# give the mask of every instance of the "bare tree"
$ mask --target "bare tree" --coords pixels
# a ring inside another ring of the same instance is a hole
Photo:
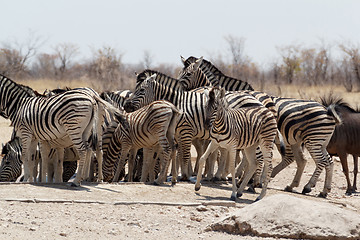
[[[30,59],[35,56],[38,50],[45,42],[42,37],[36,35],[33,31],[29,31],[28,37],[26,38],[24,42],[19,42],[16,40],[11,41],[2,43],[2,47],[0,49],[0,67],[3,74],[11,76],[16,78],[24,76],[27,70],[27,65]]]
[[[353,71],[354,77],[356,80],[357,85],[360,86],[360,51],[359,44],[356,45],[351,43],[346,44],[348,45],[342,44],[339,45],[339,46],[342,51],[346,54],[345,59],[347,55],[347,60],[351,63]]]
[[[117,52],[113,47],[105,46],[95,51],[94,50],[94,55],[93,59],[90,64],[89,74],[93,78],[99,80],[104,84],[108,84],[107,86],[108,88],[114,86],[115,84],[120,86],[124,83],[124,79],[122,77],[123,64],[122,63],[122,54]]]
[[[144,50],[143,55],[143,62],[144,68],[149,69],[152,67],[153,61],[153,57],[150,51],[148,50]]]
[[[72,60],[79,52],[79,48],[77,45],[70,43],[60,43],[54,47],[55,55],[56,55],[59,62],[58,70],[59,70],[60,77],[61,79],[64,78],[65,73],[68,69],[70,66]]]
[[[300,70],[299,66],[300,68],[299,46],[291,45],[279,48],[278,49],[283,61],[283,65],[282,67],[286,81],[288,84],[292,84],[295,78],[295,74]]]
[[[245,42],[245,38],[241,37],[237,37],[230,35],[224,37],[226,41],[228,44],[228,50],[231,56],[233,65],[237,65],[242,64],[244,56],[244,50]]]
[[[42,53],[37,56],[37,61],[33,64],[32,71],[35,73],[34,76],[42,78],[55,78],[57,74],[58,70],[56,64],[57,55],[53,54]]]

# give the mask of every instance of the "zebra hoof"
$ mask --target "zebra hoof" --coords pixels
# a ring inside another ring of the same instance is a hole
[[[162,184],[157,181],[155,181],[152,183],[156,186],[158,186]]]
[[[216,182],[221,181],[221,178],[215,177],[211,178],[212,183],[213,182]]]
[[[80,184],[73,182],[71,183],[71,187],[79,187],[80,185]]]
[[[239,192],[236,194],[237,199],[238,198],[242,197],[243,194]]]
[[[293,192],[293,189],[289,186],[287,186],[284,190],[287,192]]]
[[[318,196],[318,197],[325,198],[327,197],[327,193],[320,192]]]
[[[304,187],[303,192],[302,190],[302,194],[310,193],[311,192],[311,188],[307,187]]]
[[[253,186],[249,186],[249,189],[248,187],[247,192],[252,193],[256,193],[255,188]]]
[[[237,197],[233,195],[232,194],[230,198],[232,201],[236,201],[236,199]]]
[[[199,191],[201,187],[201,183],[199,186],[195,185],[195,191]]]

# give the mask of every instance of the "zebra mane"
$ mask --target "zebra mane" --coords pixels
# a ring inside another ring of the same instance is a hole
[[[17,83],[11,79],[1,74],[0,75],[0,80],[1,82],[5,81],[9,82],[13,84],[18,88],[23,90],[23,92],[25,92],[27,96],[35,97],[37,92],[32,89],[31,87],[21,84]]]
[[[208,69],[204,71],[208,71],[214,78],[219,80],[220,81],[225,78],[228,81],[233,81],[233,83],[237,83],[238,84],[247,86],[247,88],[245,89],[244,88],[238,89],[226,89],[228,90],[254,90],[254,88],[247,82],[240,79],[234,78],[226,75],[222,72],[214,65],[211,62],[204,59],[203,59],[201,64],[200,67],[200,68],[204,67],[202,68]],[[184,69],[190,65],[198,60],[198,58],[191,56],[189,58],[184,61]]]
[[[147,69],[137,75],[136,86],[137,89],[144,81],[154,74],[156,74],[155,80],[158,82],[161,82],[165,80],[174,82],[177,87],[181,89],[183,89],[183,85],[178,80],[163,73],[154,70]]]
[[[360,109],[359,108],[355,109],[350,106],[347,102],[345,102],[343,98],[334,96],[333,94],[329,94],[328,96],[321,97],[320,100],[321,100],[321,104],[325,106],[325,107],[329,107],[331,105],[335,105],[335,109],[339,109],[340,108],[345,109],[350,112],[355,113],[359,113],[360,111]]]
[[[225,75],[216,67],[209,61],[205,59],[203,59],[201,64],[208,68],[212,71],[214,75]],[[191,56],[187,58],[184,63],[184,68],[186,68],[191,64],[196,62],[199,58],[193,57],[195,56]]]

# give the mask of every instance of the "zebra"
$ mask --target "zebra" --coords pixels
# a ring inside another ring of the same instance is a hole
[[[105,158],[107,158],[113,162],[117,159],[118,153],[121,151],[120,161],[114,177],[114,181],[118,181],[120,170],[124,164],[128,151],[130,155],[128,162],[129,166],[129,181],[132,181],[133,156],[139,148],[144,148],[148,149],[155,146],[162,153],[161,168],[161,173],[154,183],[157,184],[161,184],[165,181],[169,160],[174,149],[174,145],[175,129],[182,114],[174,105],[167,101],[161,100],[159,101],[155,101],[144,107],[130,113],[123,112],[122,115],[118,115],[119,124],[110,142],[109,149],[106,153]],[[176,182],[175,173],[172,180],[173,184]],[[148,168],[143,167],[143,172]],[[103,172],[113,172],[108,170]],[[110,169],[113,165],[109,165]]]
[[[341,122],[340,118],[332,107],[326,108],[315,101],[286,98],[271,96],[276,108],[277,116],[278,128],[283,136],[286,146],[285,156],[282,157],[282,161],[274,168],[271,177],[275,177],[279,172],[295,160],[297,164],[297,171],[291,184],[284,189],[292,192],[294,187],[298,187],[306,162],[302,152],[301,146],[303,143],[310,153],[316,164],[316,168],[308,183],[304,187],[302,193],[304,194],[309,193],[316,183],[324,167],[326,172],[325,181],[323,191],[318,195],[325,198],[331,189],[332,174],[333,170],[333,162],[326,150],[327,145],[335,128],[335,125]],[[190,57],[186,60],[182,59],[185,66],[180,75],[187,75],[187,81],[197,82],[195,77],[199,78],[199,76],[208,78],[209,82],[222,86],[227,90],[237,91],[236,85],[232,83],[235,79],[227,76],[218,71],[212,69],[216,69],[210,62],[205,61],[201,58]],[[216,79],[222,79],[221,82]],[[201,87],[196,85],[192,87]],[[261,98],[257,98],[261,101]]]
[[[226,93],[224,89],[217,90],[217,88],[213,88],[209,93],[209,99],[206,105],[206,124],[210,129],[211,142],[206,151],[200,158],[199,169],[195,186],[195,192],[201,188],[200,181],[205,159],[215,150],[220,146],[229,151],[230,167],[232,178],[232,190],[231,199],[236,201],[236,197],[241,197],[242,192],[250,179],[253,175],[256,169],[256,150],[259,145],[264,157],[265,164],[264,169],[266,176],[261,193],[256,200],[262,199],[265,195],[271,172],[271,167],[272,151],[275,138],[277,134],[277,124],[274,115],[265,106],[253,107],[245,107],[236,109],[230,108],[228,103],[224,97]],[[248,163],[248,167],[244,178],[238,190],[235,178],[235,157],[237,149],[243,149],[245,153]]]
[[[91,94],[90,91],[72,90],[48,98],[40,97],[34,97],[25,90],[19,85],[1,74],[0,79],[0,112],[3,117],[10,119],[22,143],[22,155],[21,159],[24,165],[24,181],[34,182],[34,178],[33,173],[29,170],[33,167],[34,163],[30,158],[31,154],[35,152],[36,146],[40,141],[43,166],[42,180],[45,181],[47,158],[52,145],[62,148],[74,145],[79,155],[79,172],[71,185],[79,186],[85,174],[85,170],[90,162],[91,142],[93,147],[99,149],[98,139],[101,134],[101,119],[105,107],[109,107],[107,103],[95,94]],[[62,150],[58,154],[63,155]],[[113,108],[114,114],[117,109]]]
[[[13,136],[11,140],[4,144],[3,145],[1,154],[3,158],[1,163],[0,170],[0,182],[12,182],[17,180],[21,176],[22,170],[21,151],[22,153],[21,141],[19,137]],[[77,161],[78,157],[75,149],[71,148],[65,148],[63,167],[64,168],[63,175],[63,182],[66,182],[75,174],[77,166]],[[39,147],[38,147],[33,158],[36,162],[33,170],[35,177],[37,174],[37,168],[41,158],[40,151]],[[52,159],[56,153],[54,149],[51,150],[49,158]],[[52,173],[48,176],[52,179]],[[49,181],[52,182],[52,180]]]
[[[204,128],[204,124],[205,114],[204,107],[208,97],[204,93],[198,92],[192,92],[184,90],[183,85],[176,79],[156,71],[148,69],[137,75],[137,86],[133,94],[125,101],[124,108],[126,111],[130,112],[140,108],[156,100],[166,100],[172,103],[184,113],[184,115],[177,127],[177,133],[179,137],[178,142],[178,152],[177,156],[178,162],[181,162],[181,180],[188,180],[190,171],[187,166],[190,159],[190,152],[191,144],[194,139],[209,139],[209,131]],[[246,93],[229,93],[225,95],[231,106],[264,106],[253,96]],[[156,77],[150,77],[155,73]]]

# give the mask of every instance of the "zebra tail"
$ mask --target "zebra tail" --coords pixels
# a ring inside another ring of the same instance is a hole
[[[90,141],[91,145],[90,145],[92,150],[94,151],[96,150],[99,138],[98,139],[99,134],[98,129],[99,119],[99,115],[98,113],[100,110],[98,105],[96,105],[94,110],[93,113],[93,117],[92,115],[93,120],[92,127],[91,139]]]
[[[172,133],[172,137],[174,137],[176,130],[176,128],[183,113],[183,112],[174,106],[172,108],[173,112],[172,119],[171,117],[170,123],[168,128]]]
[[[277,134],[276,138],[278,142],[279,140],[280,148],[280,154],[283,156],[285,156],[286,147],[285,146],[284,139],[282,135],[279,130],[277,130]]]
[[[341,118],[337,112],[336,111],[335,107],[336,105],[334,104],[332,104],[328,106],[327,109],[327,113],[328,115],[333,117],[335,121],[336,125],[338,125],[342,124],[342,122]]]

